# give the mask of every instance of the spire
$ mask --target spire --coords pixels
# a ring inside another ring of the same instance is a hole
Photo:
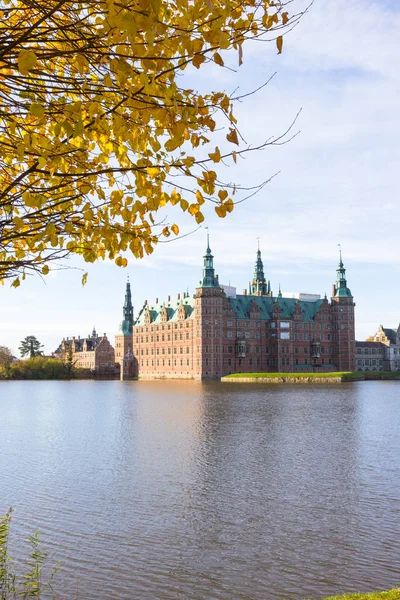
[[[204,259],[203,276],[202,280],[200,282],[200,287],[215,287],[220,288],[219,284],[218,279],[215,275],[215,272],[213,264],[213,256],[211,252],[209,241],[209,234],[207,231],[207,245],[206,252],[203,258]]]
[[[131,294],[131,288],[129,278],[129,274],[128,276],[126,286],[125,297],[125,301],[123,307],[123,319],[128,325],[129,332],[131,331],[133,326],[133,308]]]
[[[265,278],[263,267],[263,263],[261,257],[261,253],[259,245],[259,238],[257,238],[258,242],[257,256],[255,266],[254,275],[251,288],[251,292],[253,295],[264,296],[268,294],[270,290]]]
[[[278,297],[281,298],[282,298],[282,295],[280,283],[279,284],[279,290]]]
[[[346,270],[343,263],[342,256],[341,245],[339,244],[340,251],[339,256],[339,262],[337,270],[337,278],[336,283],[334,287],[335,292],[334,297],[352,297],[351,291],[347,286],[346,274]]]
[[[339,266],[342,267],[343,267],[342,254],[341,248],[341,244],[339,244],[339,255],[340,253]]]

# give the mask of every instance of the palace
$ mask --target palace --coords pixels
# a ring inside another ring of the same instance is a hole
[[[157,302],[151,306],[146,301],[135,321],[131,310],[130,287],[128,283],[124,309],[124,320],[116,340],[116,358],[121,365],[134,357],[134,370],[138,377],[146,379],[167,378],[212,379],[233,373],[256,372],[355,371],[355,352],[354,301],[346,280],[346,274],[341,255],[331,299],[307,294],[282,294],[280,290],[277,296],[273,296],[270,283],[265,277],[261,253],[258,248],[254,276],[249,290],[237,295],[235,288],[221,285],[214,269],[213,257],[208,241],[204,260],[203,275],[193,297],[188,294],[179,295],[176,301]]]

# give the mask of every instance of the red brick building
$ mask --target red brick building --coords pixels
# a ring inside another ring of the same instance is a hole
[[[215,274],[212,254],[208,243],[204,260],[203,277],[193,296],[184,294],[175,301],[157,302],[152,306],[145,303],[133,326],[133,353],[136,359],[139,378],[191,378],[198,379],[217,378],[231,373],[256,372],[350,371],[355,369],[354,301],[346,282],[346,273],[341,256],[337,271],[337,280],[333,287],[331,299],[306,300],[272,295],[269,281],[265,279],[260,249],[257,253],[254,277],[248,293],[244,291],[243,295],[227,294]]]
[[[94,328],[91,335],[90,333],[86,339],[79,336],[70,338],[64,338],[53,355],[65,361],[70,355],[73,365],[77,367],[89,369],[94,372],[96,376],[105,377],[115,377],[115,352],[108,339],[105,333],[100,337]]]

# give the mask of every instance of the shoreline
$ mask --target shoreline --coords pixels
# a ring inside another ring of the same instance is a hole
[[[343,383],[365,381],[400,380],[400,372],[344,372],[336,373],[333,372],[329,373],[301,373],[297,374],[289,373],[253,373],[233,374],[221,378],[221,382],[226,383],[263,383],[280,384],[284,383],[295,384],[314,384]]]

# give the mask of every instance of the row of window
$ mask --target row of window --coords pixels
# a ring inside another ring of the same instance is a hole
[[[170,359],[165,359],[159,360],[161,359],[153,360],[155,359],[151,360],[141,360],[141,367],[148,366],[146,367],[153,366],[177,366],[177,361],[175,358],[174,360]],[[180,366],[184,366],[184,359],[180,359]],[[190,366],[190,359],[186,359],[186,366]]]
[[[143,333],[143,330],[146,334],[147,333],[155,331],[161,331],[175,329],[180,329],[184,328],[184,323],[171,323],[166,325],[162,324],[160,325],[144,326],[140,327],[138,333]],[[190,322],[186,322],[186,327],[190,327]]]
[[[155,355],[163,354],[161,355],[168,354],[177,354],[177,347],[173,347],[173,348],[170,347],[166,348],[162,347],[161,349],[159,348],[154,349],[152,348],[148,349],[148,348],[143,349],[142,347],[140,350],[140,354],[141,356],[146,355],[152,355],[157,354]],[[182,354],[184,353],[184,349],[181,345],[181,347],[179,347],[179,353]],[[186,347],[186,353],[189,354],[190,352],[190,347]]]
[[[162,341],[171,341],[173,338],[176,342],[178,339],[178,333],[173,334],[169,334],[153,335],[140,336],[140,343],[150,343]],[[179,340],[183,340],[184,336],[183,332],[179,332]],[[190,339],[190,333],[188,330],[185,335],[185,339]]]

